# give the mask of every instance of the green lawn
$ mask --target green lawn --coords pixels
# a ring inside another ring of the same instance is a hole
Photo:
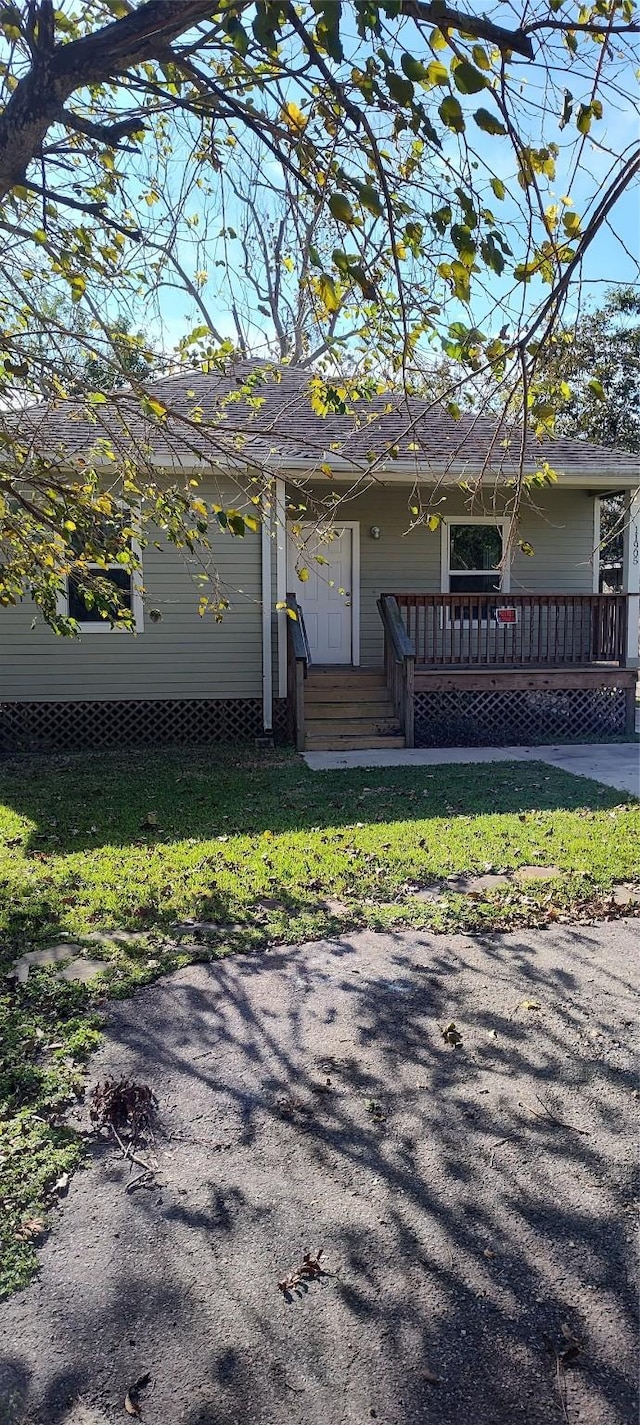
[[[408,925],[442,931],[544,924],[553,919],[612,913],[607,899],[616,880],[640,879],[640,807],[612,790],[536,763],[369,770],[314,774],[289,753],[255,755],[231,747],[68,756],[4,764],[0,774],[0,1292],[28,1281],[56,1177],[79,1161],[82,1146],[64,1125],[64,1110],[82,1087],[83,1061],[99,1038],[99,1008],[106,994],[121,994],[189,960],[335,933],[342,927]],[[17,954],[62,938],[84,941],[91,933],[124,930],[137,932],[126,944],[91,942],[91,954],[105,960],[105,977],[91,988],[58,982],[51,971],[32,972],[24,987],[6,976]],[[503,888],[479,900],[448,893],[435,904],[413,896],[415,888],[460,871],[515,868],[528,863],[559,866],[564,874],[556,881]],[[216,927],[197,944],[172,928],[185,916],[204,920]]]

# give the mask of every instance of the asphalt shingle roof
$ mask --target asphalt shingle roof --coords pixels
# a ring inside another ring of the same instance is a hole
[[[258,362],[237,362],[220,372],[186,372],[154,381],[148,391],[167,408],[167,417],[158,420],[143,413],[138,395],[128,388],[115,394],[107,404],[96,405],[94,419],[88,418],[86,405],[69,401],[29,409],[21,424],[39,450],[45,449],[58,459],[89,454],[98,439],[108,437],[121,449],[145,446],[153,463],[160,467],[218,461],[245,465],[248,459],[277,468],[308,463],[310,470],[324,462],[366,468],[373,452],[378,460],[377,472],[415,464],[417,474],[439,476],[449,470],[486,471],[507,477],[517,471],[522,436],[518,427],[506,427],[496,415],[465,413],[456,421],[441,402],[410,399],[396,392],[371,400],[349,401],[346,413],[318,414],[312,407],[309,395],[310,373],[294,368],[274,368]],[[637,476],[638,457],[562,436],[542,442],[530,436],[525,446],[525,470],[536,471],[545,460],[561,475]],[[256,382],[252,395],[238,397],[249,377]]]

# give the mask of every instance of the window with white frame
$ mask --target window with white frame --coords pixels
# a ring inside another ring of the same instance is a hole
[[[92,597],[91,576],[113,585],[118,594],[120,606],[132,610],[134,631],[141,632],[143,627],[143,605],[141,589],[141,571],[129,569],[125,554],[130,551],[140,558],[140,548],[131,531],[135,529],[136,517],[131,510],[121,507],[115,515],[104,519],[99,530],[93,529],[91,541],[87,542],[80,531],[72,538],[78,554],[83,557],[87,578],[75,579],[72,575],[68,577],[66,591],[59,603],[59,612],[77,622],[81,631],[106,633],[123,631],[122,626],[112,625],[99,602]],[[99,549],[102,542],[108,553],[104,559],[99,558]],[[96,558],[90,557],[94,550]]]
[[[505,520],[485,518],[446,520],[443,531],[443,592],[463,596],[476,595],[481,597],[475,598],[462,597],[449,605],[448,620],[461,626],[477,623],[486,623],[492,614],[490,599],[481,596],[504,591],[508,583],[508,571],[505,559]]]

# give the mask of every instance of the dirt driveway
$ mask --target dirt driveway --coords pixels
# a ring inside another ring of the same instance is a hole
[[[93,1063],[92,1080],[123,1072],[152,1084],[160,1101],[155,1183],[126,1191],[130,1172],[111,1144],[97,1147],[87,1170],[77,1175],[43,1251],[40,1280],[0,1308],[0,1418],[4,1425],[100,1425],[123,1420],[127,1386],[150,1371],[140,1404],[146,1425],[340,1425],[377,1419],[383,1425],[542,1425],[629,1425],[636,1420],[631,1249],[637,1095],[631,1052],[637,1013],[629,971],[637,957],[638,921],[481,938],[370,934],[187,969],[112,1007],[108,1041]],[[277,1283],[320,1247],[327,1274],[284,1294]],[[454,1048],[440,1032],[453,1020],[463,1041]]]

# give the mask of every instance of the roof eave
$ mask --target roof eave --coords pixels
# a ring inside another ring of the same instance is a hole
[[[415,461],[396,460],[390,465],[379,465],[369,468],[366,464],[349,461],[337,455],[302,459],[288,459],[281,457],[276,461],[251,461],[247,453],[235,466],[221,460],[162,461],[149,463],[157,473],[192,475],[210,472],[239,476],[243,470],[261,468],[275,477],[300,476],[325,479],[326,475],[319,467],[330,463],[333,477],[338,480],[360,478],[374,484],[379,480],[447,484],[457,484],[462,480],[479,483],[492,481],[497,484],[513,483],[517,476],[515,471],[495,470],[466,462],[453,462],[439,466],[417,466]],[[555,484],[594,490],[640,488],[640,470],[629,468],[626,462],[622,468],[605,470],[594,473],[593,469],[573,469],[570,473],[558,472]],[[94,462],[93,467],[97,472],[113,474],[113,461]],[[525,469],[525,475],[536,474],[534,466]]]

